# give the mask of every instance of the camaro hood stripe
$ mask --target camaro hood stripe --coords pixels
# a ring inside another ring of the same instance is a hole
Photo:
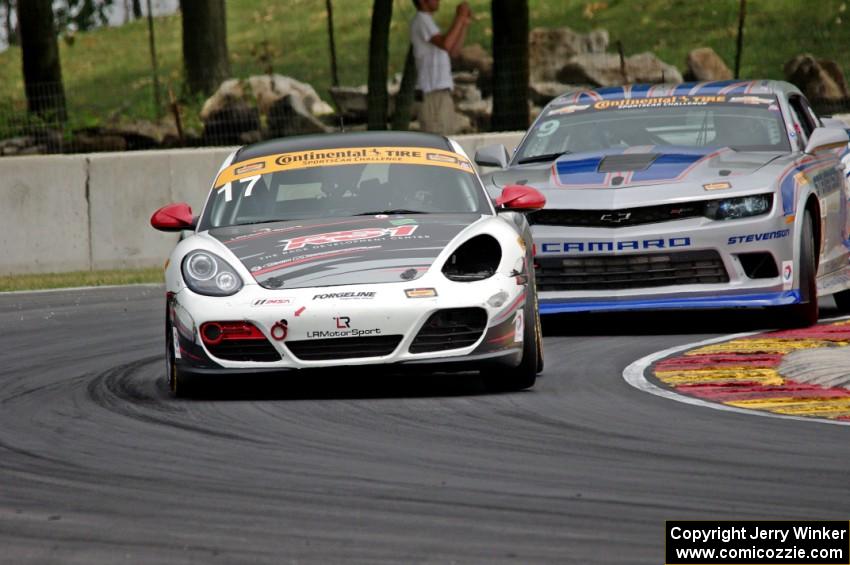
[[[725,153],[731,152],[731,148],[708,148],[702,149],[671,147],[659,147],[646,146],[629,148],[628,153],[633,154],[644,153],[648,154],[657,153],[657,157],[644,170],[603,173],[599,171],[600,165],[606,157],[625,153],[623,149],[609,149],[590,155],[567,155],[557,160],[552,166],[551,182],[554,186],[565,188],[618,188],[622,186],[649,185],[665,182],[674,182],[682,180],[697,167]]]

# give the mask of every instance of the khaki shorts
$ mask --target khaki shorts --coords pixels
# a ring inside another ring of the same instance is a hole
[[[452,135],[455,131],[456,121],[455,117],[454,104],[450,90],[445,89],[423,93],[423,100],[419,115],[419,119],[420,127],[422,131],[446,135]]]

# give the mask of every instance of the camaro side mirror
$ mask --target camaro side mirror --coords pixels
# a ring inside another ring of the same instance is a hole
[[[159,209],[152,215],[150,222],[155,229],[162,231],[171,232],[194,229],[197,221],[193,218],[191,207],[186,203],[170,204]]]
[[[503,169],[507,167],[510,156],[504,145],[500,144],[496,144],[483,147],[477,150],[475,154],[474,160],[477,165],[487,167],[498,167]]]
[[[501,195],[496,200],[496,205],[504,208],[505,210],[529,212],[541,209],[545,206],[546,200],[545,196],[536,189],[528,186],[518,185],[509,185],[503,188]]]
[[[848,134],[845,130],[831,127],[821,127],[814,130],[809,139],[805,149],[805,153],[810,154],[823,150],[839,148],[848,144],[849,139]]]
[[[845,129],[848,127],[843,120],[831,117],[827,117],[821,116],[821,122],[823,123],[823,127],[838,129]]]

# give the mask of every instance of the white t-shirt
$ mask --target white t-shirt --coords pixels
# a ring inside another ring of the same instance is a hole
[[[411,23],[410,28],[411,41],[413,48],[417,71],[417,87],[425,93],[436,90],[453,88],[450,58],[446,51],[430,43],[430,39],[441,32],[429,13],[418,11]]]

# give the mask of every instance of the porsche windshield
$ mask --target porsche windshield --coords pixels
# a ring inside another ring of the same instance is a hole
[[[454,164],[415,164],[407,162],[370,162],[363,164],[338,164],[319,166],[305,166],[250,175],[252,163],[238,163],[228,177],[226,170],[221,173],[207,205],[200,226],[201,230],[227,226],[324,217],[344,217],[358,215],[433,213],[491,213],[484,191],[465,159]],[[240,175],[240,168],[249,171]]]
[[[735,150],[789,152],[790,147],[776,97],[769,95],[749,95],[737,97],[717,96],[698,97],[686,96],[624,100],[603,100],[595,102],[550,105],[542,118],[538,120],[517,154],[516,163],[549,161],[563,154],[588,152],[637,146],[728,147]]]

